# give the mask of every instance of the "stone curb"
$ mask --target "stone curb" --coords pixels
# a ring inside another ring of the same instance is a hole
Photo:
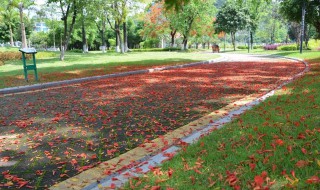
[[[82,189],[87,190],[92,189],[109,188],[114,185],[117,187],[121,187],[125,181],[130,177],[125,175],[131,171],[131,177],[134,177],[138,175],[136,171],[139,167],[144,173],[150,170],[149,166],[153,167],[153,165],[159,164],[171,157],[167,155],[173,155],[180,149],[178,146],[184,143],[190,144],[194,142],[204,135],[208,134],[214,130],[222,127],[226,123],[231,121],[233,117],[238,115],[258,104],[268,97],[273,95],[275,91],[279,89],[306,73],[309,69],[308,63],[302,60],[293,58],[287,58],[291,60],[302,62],[306,66],[304,70],[283,83],[273,90],[261,97],[248,96],[214,112],[175,130],[174,132],[168,133],[161,138],[157,138],[150,143],[147,143],[142,146],[129,151],[117,157],[102,163],[95,167],[57,184],[50,187],[51,190],[60,189]],[[287,59],[286,57],[278,56],[276,58],[283,58]],[[118,178],[122,180],[112,180]],[[152,158],[157,157],[156,160]]]
[[[225,56],[224,58],[223,56],[219,58],[206,61],[203,61],[186,64],[181,65],[169,66],[155,68],[151,69],[147,69],[117,73],[98,76],[80,78],[76,79],[66,80],[61,81],[44,83],[25,86],[14,87],[10,88],[0,89],[0,95],[10,94],[17,93],[25,92],[34,90],[38,90],[45,89],[53,87],[58,87],[66,85],[78,84],[79,83],[110,78],[127,76],[132,75],[148,73],[159,71],[174,69],[181,68],[190,67],[205,64],[210,64],[225,61]]]

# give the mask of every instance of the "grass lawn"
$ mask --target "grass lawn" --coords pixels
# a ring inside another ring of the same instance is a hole
[[[178,52],[134,52],[123,54],[109,52],[105,54],[98,52],[91,52],[87,54],[67,52],[65,59],[65,61],[59,61],[59,53],[55,53],[53,57],[37,59],[37,65],[40,83],[63,80],[84,77],[108,74],[112,73],[128,71],[154,67],[154,66],[175,65],[217,58],[218,55],[206,52],[194,52],[190,53]],[[29,84],[24,80],[23,69],[21,60],[14,61],[6,61],[4,66],[0,66],[0,88],[25,85],[34,84],[34,78],[33,71],[29,71]]]
[[[145,176],[131,181],[131,187],[136,186],[137,189],[164,189],[168,188],[181,189],[278,189],[320,189],[320,95],[320,52],[310,52],[301,54],[294,52],[274,52],[274,54],[306,59],[311,64],[311,71],[302,77],[278,91],[275,95],[269,98],[264,102],[239,117],[221,129],[201,139],[196,143],[191,145],[168,162],[166,162],[159,168]]]
[[[303,63],[276,62],[218,63],[124,77],[119,77],[38,91],[9,95],[0,96],[0,168],[0,188],[35,188],[44,189],[58,182],[62,181],[96,165],[161,136],[248,95],[258,96],[265,92],[261,89],[272,89],[280,82],[297,73],[301,72],[304,68]]]

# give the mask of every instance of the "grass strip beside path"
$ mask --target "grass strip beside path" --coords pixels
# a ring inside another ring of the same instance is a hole
[[[136,179],[132,179],[126,188],[145,189],[209,189],[285,189],[320,189],[320,95],[320,54],[315,52],[301,55],[296,53],[287,55],[294,57],[307,57],[312,70],[302,77],[278,91],[264,102],[244,114],[224,127],[199,140],[198,142],[187,147],[170,161],[164,163],[162,167],[156,168],[146,176]]]
[[[169,65],[176,65],[200,61],[214,59],[218,57],[218,55],[213,53],[201,52],[186,53],[184,52],[140,52],[136,53],[132,52],[127,54],[109,53],[105,54],[96,52],[92,52],[88,54],[76,53],[67,52],[65,61],[59,61],[58,56],[51,58],[43,58],[37,59],[37,65],[40,83],[50,82],[64,80],[108,74],[143,69]],[[23,69],[21,60],[15,61],[6,61],[4,66],[0,66],[0,88],[5,88],[9,87],[20,86],[39,83],[34,81],[34,75],[33,71],[28,71],[29,75],[29,82],[24,81]]]

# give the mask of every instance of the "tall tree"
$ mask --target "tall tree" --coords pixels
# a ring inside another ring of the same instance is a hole
[[[250,22],[250,17],[247,10],[238,6],[234,3],[226,3],[219,11],[216,18],[215,27],[217,33],[223,32],[230,33],[231,37],[232,44],[235,52],[236,45],[235,42],[235,35],[238,30],[241,30],[246,28]]]
[[[250,35],[251,50],[253,47],[253,45],[254,41],[253,36],[257,29],[259,20],[262,12],[260,8],[264,5],[269,4],[269,1],[263,0],[237,0],[239,5],[239,6],[246,7],[248,11],[250,19],[249,27],[248,27]]]
[[[201,1],[197,0],[193,0],[186,4],[181,7],[181,11],[177,11],[175,15],[176,15],[175,18],[180,22],[176,22],[176,26],[173,28],[177,28],[178,31],[182,34],[183,38],[183,49],[186,50],[187,48],[188,39],[190,34],[190,32],[199,22],[208,20],[204,18],[208,18],[207,16],[212,14],[214,11],[214,0],[205,0]]]
[[[29,8],[33,6],[31,5],[34,5],[34,0],[10,0],[9,3],[9,5],[18,9],[19,10],[20,20],[21,34],[22,48],[26,48],[27,46],[27,41],[25,28],[24,17],[24,10]]]
[[[79,9],[79,0],[49,0],[48,3],[59,3],[61,11],[62,16],[61,20],[63,21],[64,25],[64,30],[62,40],[61,49],[60,60],[63,61],[65,56],[65,51],[67,50],[74,27],[74,26],[76,19],[77,16],[80,10]],[[69,17],[71,17],[71,22],[69,18]]]
[[[125,20],[126,16],[127,16],[126,7],[127,0],[115,1],[117,0],[111,0],[111,5],[109,11],[110,14],[108,14],[107,20],[112,30],[114,30],[116,34],[116,38],[119,43],[118,45],[120,45],[120,52],[123,53],[125,52],[123,40],[121,34],[120,26],[122,25]],[[119,47],[117,46],[116,50],[118,51]],[[113,26],[112,20],[114,21],[114,25]]]
[[[2,21],[7,27],[8,25],[10,39],[10,43],[11,47],[14,46],[13,31],[14,26],[15,28],[15,20],[19,19],[18,18],[18,13],[11,7],[7,5],[4,5],[3,10],[0,11],[0,15],[3,21]]]
[[[305,22],[314,26],[315,27],[318,34],[317,38],[320,38],[320,1],[318,0],[282,0],[280,3],[280,11],[283,16],[290,21],[292,21],[300,23],[302,19],[302,7],[305,6],[306,13],[305,16]]]
[[[100,34],[101,42],[101,50],[104,54],[106,51],[106,37],[105,39],[106,32],[106,28],[108,13],[109,6],[109,2],[108,2],[104,0],[95,0],[93,4],[100,5],[95,7],[95,18],[96,16],[95,22],[97,27]]]

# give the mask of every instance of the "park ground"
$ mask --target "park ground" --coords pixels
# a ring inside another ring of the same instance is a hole
[[[117,156],[129,150],[186,124],[248,95],[259,96],[264,93],[262,89],[272,89],[293,75],[303,70],[303,64],[282,61],[262,64],[257,62],[233,63],[220,63],[119,78],[91,82],[40,91],[1,96],[1,152],[0,183],[1,187],[45,188],[85,170],[89,169],[104,161]],[[320,122],[319,110],[320,52],[306,52],[301,55],[296,52],[271,52],[280,55],[302,58],[310,63],[311,70],[291,84],[283,88],[265,102],[244,114],[223,128],[202,139],[197,143],[186,148],[179,155],[144,177],[133,180],[127,187],[140,189],[145,188],[205,189],[209,187],[234,188],[260,188],[271,187],[304,188],[317,189],[319,185],[319,142]],[[216,58],[216,54],[206,53],[149,52],[126,55],[113,54],[106,56],[98,53],[85,55],[70,52],[66,62],[60,62],[55,58],[39,58],[39,70],[41,82],[46,82],[160,66],[185,63]],[[12,61],[0,67],[2,88],[24,84],[19,61]]]

